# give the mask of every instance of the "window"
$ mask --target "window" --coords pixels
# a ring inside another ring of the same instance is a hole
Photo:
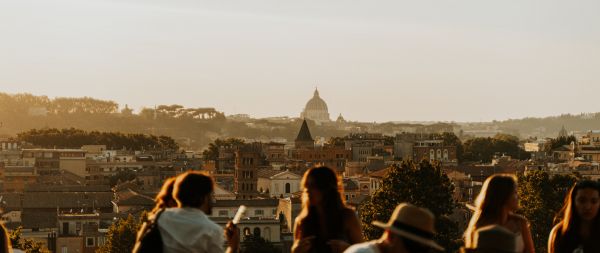
[[[285,193],[290,193],[291,192],[291,188],[290,183],[286,183],[285,186]]]
[[[228,210],[219,210],[218,212],[218,216],[223,217],[228,217]]]
[[[62,235],[69,235],[69,223],[67,222],[63,222],[62,233]]]
[[[104,237],[97,237],[97,246],[99,246],[99,247],[104,245],[106,240],[106,238]]]
[[[261,228],[256,227],[255,229],[254,227],[253,234],[255,237],[260,237],[261,232],[260,229]]]
[[[66,246],[62,246],[64,247],[61,247],[61,253],[68,253],[68,248]]]
[[[264,210],[260,209],[256,209],[258,210],[254,210],[256,211],[254,212],[256,216],[257,216],[261,215],[260,216],[264,215]]]
[[[94,247],[95,243],[95,238],[93,237],[86,237],[86,247]]]

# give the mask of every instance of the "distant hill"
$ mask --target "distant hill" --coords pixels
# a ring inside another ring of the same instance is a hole
[[[556,137],[563,126],[570,132],[584,132],[586,131],[600,129],[600,113],[583,113],[578,115],[570,114],[563,114],[558,116],[542,117],[541,118],[529,117],[521,119],[511,119],[503,121],[499,121],[480,123],[469,123],[461,124],[461,128],[464,130],[480,129],[499,130],[500,132],[512,134],[522,138],[533,137]]]
[[[260,139],[269,138],[284,138],[290,141],[294,141],[301,124],[301,119],[295,118],[228,120],[224,113],[211,108],[185,108],[180,105],[160,105],[153,108],[144,108],[137,114],[126,108],[119,111],[119,104],[113,101],[95,99],[87,97],[79,98],[59,98],[51,99],[46,96],[37,96],[29,94],[14,94],[0,93],[0,135],[9,136],[32,129],[55,128],[75,128],[87,131],[95,131],[150,134],[170,136],[178,142],[181,147],[201,150],[216,138],[239,137]],[[390,122],[384,123],[342,122],[317,125],[309,119],[309,125],[312,135],[326,138],[344,136],[351,132],[376,132],[391,135],[404,131],[411,132],[438,132],[451,131],[455,132],[486,129],[516,135],[521,137],[536,136],[540,137],[555,136],[563,125],[570,131],[583,131],[591,129],[600,129],[600,112],[591,114],[571,115],[570,114],[543,118],[529,118],[479,123],[437,123],[425,124]]]

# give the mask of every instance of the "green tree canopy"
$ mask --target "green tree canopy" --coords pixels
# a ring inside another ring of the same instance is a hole
[[[550,139],[550,141],[545,144],[544,149],[546,152],[550,152],[555,149],[561,147],[565,145],[570,145],[572,141],[573,142],[577,143],[577,140],[575,136],[572,135],[568,136],[561,136],[556,138]]]
[[[28,253],[44,253],[49,252],[47,249],[43,248],[42,243],[40,242],[35,242],[31,239],[23,238],[22,235],[22,227],[19,227],[10,232],[9,237],[9,238],[12,248],[22,250]]]
[[[463,156],[464,160],[473,161],[490,162],[495,155],[500,155],[504,154],[519,159],[527,159],[527,154],[520,146],[518,137],[504,134],[499,134],[492,138],[488,137],[486,138],[480,137],[467,140],[464,144],[464,154]]]
[[[46,148],[79,148],[85,145],[106,145],[108,149],[120,149],[124,148],[130,150],[148,150],[163,149],[176,151],[180,148],[172,138],[165,136],[159,136],[139,134],[126,134],[118,132],[103,132],[93,131],[89,132],[79,129],[72,128],[62,129],[50,128],[52,129],[32,129],[28,131],[17,134],[19,140],[27,142]]]
[[[553,219],[562,206],[565,197],[570,187],[575,183],[577,179],[575,175],[557,175],[551,176],[546,172],[542,170],[534,170],[517,176],[519,185],[518,192],[521,205],[520,213],[524,215],[530,221],[532,236],[536,248],[536,252],[547,252],[547,242],[549,234],[554,225]]]
[[[203,155],[205,160],[216,160],[219,156],[219,148],[227,146],[234,146],[244,144],[244,141],[240,139],[235,138],[221,139],[217,138],[214,142],[210,143],[208,149],[207,149],[203,151]]]
[[[366,238],[371,239],[376,239],[382,234],[382,230],[370,224],[374,221],[380,221],[387,222],[396,206],[403,202],[408,202],[421,207],[429,209],[436,217],[436,229],[438,233],[435,239],[450,252],[458,248],[459,231],[457,231],[457,224],[449,220],[448,217],[452,212],[456,204],[452,197],[454,191],[454,187],[449,179],[441,170],[437,164],[432,164],[427,161],[423,161],[419,163],[415,163],[411,161],[405,161],[398,165],[393,165],[383,180],[382,187],[373,194],[371,199],[361,206],[359,211],[363,226],[363,232]]]
[[[141,223],[130,214],[126,219],[120,219],[116,222],[111,225],[106,236],[106,241],[104,245],[95,252],[99,253],[130,253],[133,249],[136,240],[137,232],[141,225]]]

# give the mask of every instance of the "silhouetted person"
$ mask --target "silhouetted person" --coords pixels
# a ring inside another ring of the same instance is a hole
[[[224,231],[221,227],[208,218],[207,214],[212,214],[212,205],[214,197],[214,185],[213,181],[209,176],[196,172],[187,172],[177,177],[175,181],[173,195],[178,205],[176,208],[168,208],[163,212],[158,220],[158,224],[163,244],[163,250],[165,253],[174,252],[196,252],[200,253],[209,252],[216,252],[221,253],[225,251],[223,248],[225,237],[227,240],[228,247],[227,252],[236,252],[239,248],[239,230],[230,222]]]
[[[477,229],[474,234],[471,248],[462,248],[460,253],[516,253],[517,251],[516,239],[517,239],[515,234],[507,229],[499,225],[490,225]]]
[[[3,224],[0,224],[0,253],[7,253],[12,252],[12,250],[8,233],[8,231]]]
[[[302,209],[295,221],[294,238],[294,243],[292,247],[292,253],[320,252],[335,252],[333,253],[343,252],[349,245],[362,242],[363,241],[360,223],[356,215],[353,210],[345,206],[341,196],[337,176],[334,171],[326,167],[312,168],[305,172],[301,183],[303,192],[302,199]]]
[[[519,208],[519,204],[517,190],[517,183],[515,177],[511,175],[501,174],[497,174],[489,177],[485,181],[480,192],[475,201],[476,206],[468,227],[464,234],[465,244],[466,248],[473,248],[473,237],[476,230],[482,227],[490,225],[499,225],[504,227],[516,234],[516,253],[534,253],[535,251],[532,237],[527,219],[514,213]]]
[[[600,206],[600,187],[598,182],[584,180],[576,183],[570,190],[567,196],[563,207],[555,220],[559,222],[552,230],[549,237],[548,248],[548,253],[581,253],[600,252],[600,215],[598,214]]]
[[[402,203],[396,207],[388,222],[384,223],[376,221],[372,224],[385,230],[380,239],[354,245],[347,249],[344,253],[418,253],[431,252],[432,250],[443,251],[444,249],[433,240],[435,233],[435,217],[429,210],[412,205],[408,203]]]

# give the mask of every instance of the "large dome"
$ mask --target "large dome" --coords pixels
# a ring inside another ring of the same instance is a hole
[[[302,118],[307,118],[312,120],[319,124],[324,122],[328,122],[330,121],[327,104],[324,100],[320,98],[318,90],[315,89],[314,95],[307,103],[301,115]]]
[[[328,111],[328,108],[326,102],[322,99],[319,96],[318,90],[315,90],[313,98],[310,99],[307,103],[305,107],[305,111],[313,110],[316,111]]]

